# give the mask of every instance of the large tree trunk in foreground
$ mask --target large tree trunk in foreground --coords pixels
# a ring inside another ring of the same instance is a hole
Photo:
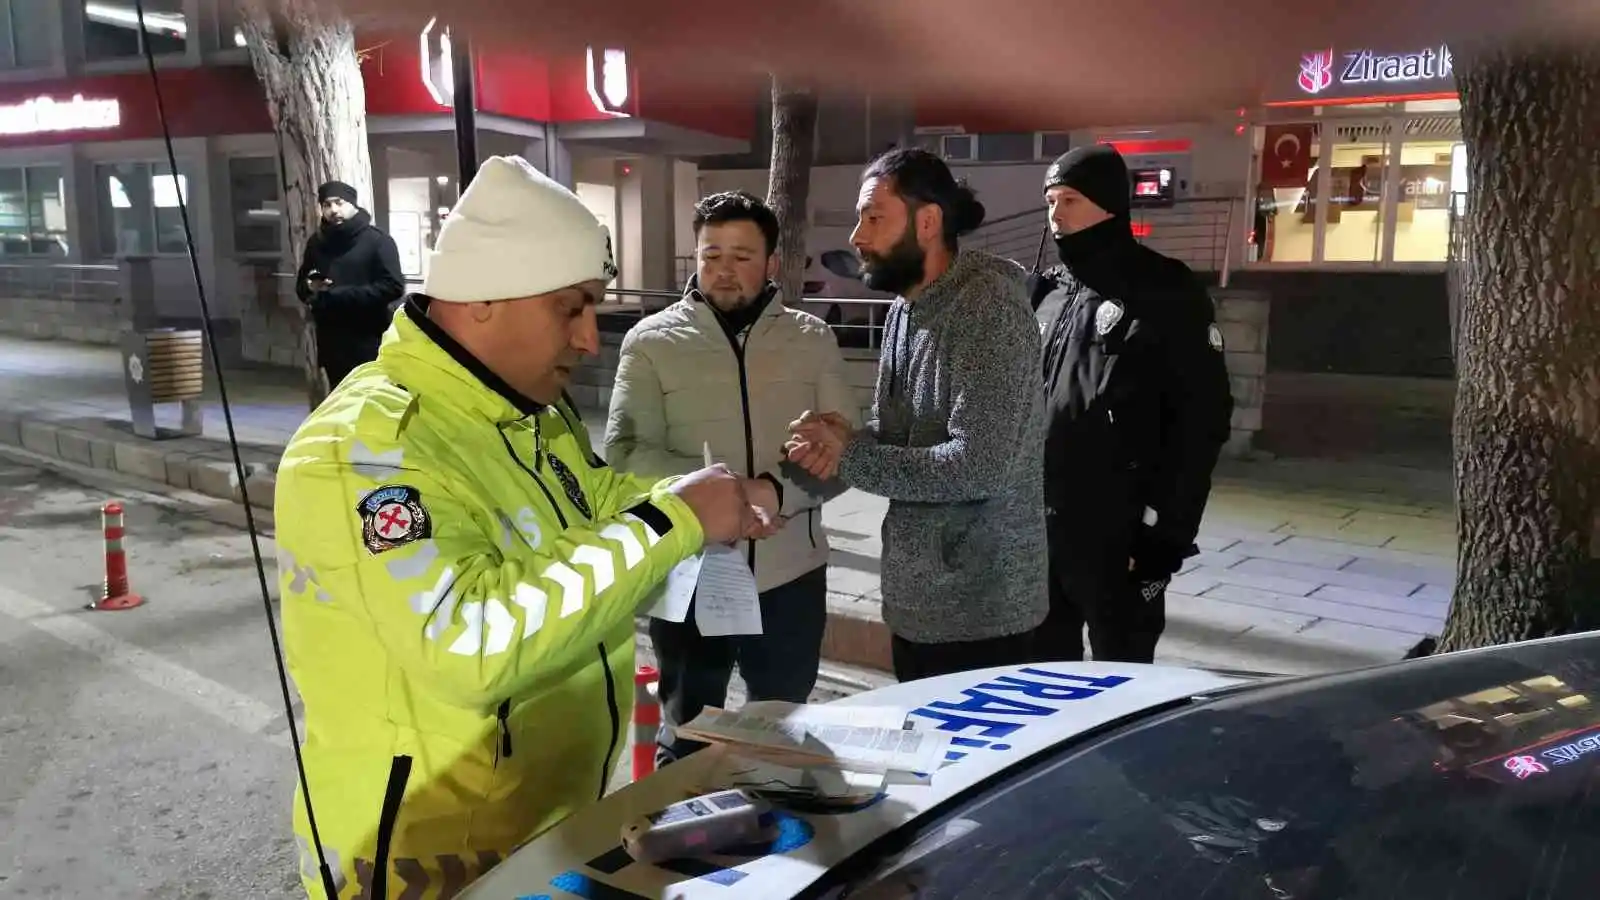
[[[779,282],[786,303],[797,306],[803,295],[807,257],[806,238],[808,219],[807,212],[817,113],[817,101],[814,93],[797,85],[785,83],[774,75],[772,82],[772,146],[767,203],[774,211],[780,224],[779,256],[780,262]]]
[[[1600,50],[1591,48],[1464,51],[1456,68],[1470,171],[1470,197],[1461,274],[1461,337],[1454,431],[1460,556],[1455,599],[1439,649],[1456,650],[1600,628],[1600,527],[1600,262]]]
[[[367,140],[364,86],[351,22],[329,0],[239,0],[243,21],[242,28],[255,73],[262,84],[279,141],[286,181],[282,204],[288,226],[287,271],[296,272],[306,241],[318,225],[316,187],[329,180],[340,180],[356,188],[364,209],[372,203],[371,166]],[[310,407],[317,406],[329,389],[316,361],[315,332],[307,309],[301,308],[300,342]]]

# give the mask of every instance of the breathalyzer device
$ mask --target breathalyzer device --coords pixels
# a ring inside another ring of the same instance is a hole
[[[621,837],[623,846],[635,862],[650,863],[716,853],[728,847],[759,841],[763,836],[763,816],[772,810],[769,803],[742,790],[725,790],[688,799],[640,817],[623,826]]]

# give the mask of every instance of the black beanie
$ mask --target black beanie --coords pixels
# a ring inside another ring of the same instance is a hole
[[[1107,144],[1096,144],[1073,149],[1057,158],[1047,170],[1044,187],[1064,186],[1072,188],[1114,217],[1127,218],[1130,212],[1131,194],[1131,180],[1125,161],[1115,148]]]
[[[344,200],[352,205],[357,205],[358,197],[357,192],[354,187],[339,181],[330,181],[323,184],[318,188],[317,199],[319,204],[336,197]]]

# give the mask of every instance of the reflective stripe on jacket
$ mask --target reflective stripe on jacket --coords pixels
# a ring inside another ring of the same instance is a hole
[[[701,549],[704,535],[692,511],[665,487],[612,471],[597,459],[575,411],[518,400],[410,305],[397,312],[375,363],[360,367],[306,420],[287,447],[278,474],[275,506],[286,657],[306,709],[304,751],[317,825],[344,897],[369,896],[375,860],[387,858],[387,897],[449,897],[515,848],[601,795],[621,752],[621,724],[630,716],[635,613],[674,565]],[[297,791],[294,819],[308,894],[322,899],[303,803]]]

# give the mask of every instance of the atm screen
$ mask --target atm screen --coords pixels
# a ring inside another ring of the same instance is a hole
[[[1133,182],[1133,205],[1137,207],[1170,206],[1175,202],[1175,179],[1173,170],[1169,168],[1134,169],[1130,174]]]

